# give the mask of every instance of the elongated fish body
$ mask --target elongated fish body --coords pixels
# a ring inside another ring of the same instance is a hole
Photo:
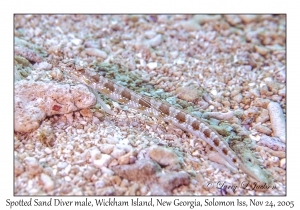
[[[212,147],[229,163],[235,168],[240,169],[250,176],[258,181],[269,184],[270,182],[265,173],[260,167],[255,160],[253,160],[254,157],[249,158],[249,153],[244,158],[242,154],[237,155],[229,146],[218,133],[205,122],[198,118],[184,111],[169,104],[139,94],[106,78],[100,76],[96,79],[91,77],[72,68],[66,67],[63,70],[74,78],[74,79],[107,96],[113,100],[126,105],[146,115],[161,119],[178,127],[204,140]]]

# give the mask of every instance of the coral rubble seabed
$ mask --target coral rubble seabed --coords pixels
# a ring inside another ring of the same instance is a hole
[[[285,125],[286,103],[286,15],[15,15],[14,77],[15,81],[15,114],[14,155],[15,195],[195,195],[286,195]],[[276,188],[268,189],[241,188],[241,183],[252,180],[240,170],[236,172],[225,164],[215,151],[211,151],[206,142],[176,127],[154,118],[143,115],[105,97],[100,96],[104,102],[117,115],[108,115],[97,103],[97,94],[65,75],[61,69],[69,65],[79,71],[85,69],[95,78],[99,74],[142,94],[164,101],[190,112],[206,121],[228,141],[241,141],[254,152],[270,175]],[[222,187],[218,186],[208,187],[208,183],[223,183]]]

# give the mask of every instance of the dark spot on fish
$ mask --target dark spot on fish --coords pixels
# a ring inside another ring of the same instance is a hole
[[[180,123],[184,123],[186,121],[186,117],[184,113],[180,112],[178,114],[177,112],[176,118],[179,122]]]
[[[151,104],[149,100],[144,98],[140,98],[142,99],[139,99],[139,104],[142,106],[150,108],[151,106]]]
[[[111,91],[113,92],[115,90],[114,86],[115,85],[110,82],[108,82],[104,84],[104,88],[105,87]]]
[[[167,115],[169,115],[169,109],[170,107],[169,106],[165,104],[161,104],[159,108],[159,110],[163,113]]]
[[[131,100],[131,93],[127,90],[126,89],[122,91],[121,96],[129,100]]]

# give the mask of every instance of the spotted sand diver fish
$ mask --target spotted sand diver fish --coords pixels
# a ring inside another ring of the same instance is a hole
[[[69,67],[64,66],[62,70],[68,74],[74,79],[86,85],[92,89],[97,91],[120,103],[125,104],[129,107],[134,109],[148,116],[159,118],[180,128],[204,140],[212,147],[229,163],[235,168],[240,169],[248,175],[258,181],[269,184],[270,180],[264,170],[259,165],[257,160],[254,155],[250,155],[249,153],[243,154],[236,154],[225,141],[222,136],[217,133],[209,124],[194,116],[184,111],[169,104],[138,94],[135,92],[110,80],[99,75],[95,76],[88,76],[85,72],[81,72]],[[112,111],[104,109],[112,115]]]

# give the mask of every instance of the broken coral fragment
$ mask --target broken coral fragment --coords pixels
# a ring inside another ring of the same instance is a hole
[[[61,85],[61,84],[41,82],[39,81],[37,82],[22,80],[15,83],[15,127],[15,131],[22,132],[30,132],[35,130],[39,127],[42,120],[46,118],[46,116],[51,116],[57,114],[64,114],[95,105],[96,101],[96,97],[89,90],[86,86],[79,84],[80,85],[71,86],[68,84]]]
[[[87,55],[92,56],[98,57],[106,59],[107,57],[107,53],[104,51],[99,49],[93,48],[86,48],[85,51]]]
[[[285,133],[286,133],[285,123],[285,119],[282,108],[281,107],[279,103],[274,102],[270,102],[267,107],[268,109],[271,121],[271,124],[273,132],[273,136],[278,137],[281,141],[285,143],[286,141]]]
[[[208,119],[210,118],[214,118],[220,120],[228,120],[232,118],[235,114],[235,112],[233,111],[229,111],[225,113],[215,112],[205,112],[202,116],[202,118]]]

